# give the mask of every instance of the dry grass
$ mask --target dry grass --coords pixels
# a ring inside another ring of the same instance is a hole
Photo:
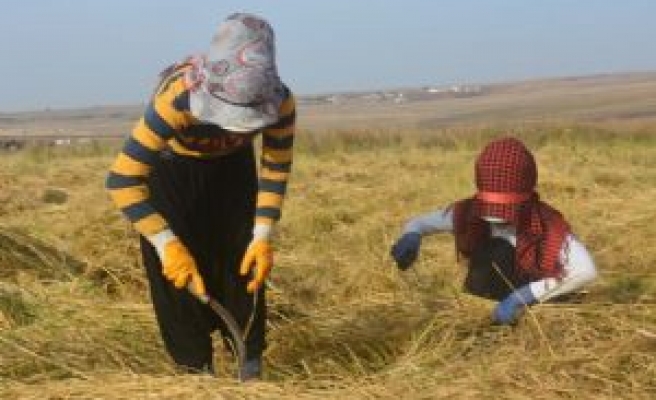
[[[277,266],[273,273],[265,382],[240,385],[231,380],[231,360],[218,351],[219,378],[178,375],[163,350],[150,304],[133,233],[108,201],[103,189],[103,177],[116,149],[82,148],[74,150],[40,149],[0,157],[0,397],[28,399],[103,398],[183,398],[188,399],[269,398],[556,399],[649,399],[656,395],[656,255],[653,240],[656,235],[656,125],[630,129],[617,125],[610,131],[573,125],[517,126],[515,131],[536,153],[540,167],[541,195],[568,215],[576,231],[594,254],[602,275],[582,302],[534,307],[535,320],[526,319],[514,329],[489,325],[489,314],[493,304],[460,293],[462,267],[456,265],[451,237],[439,236],[424,240],[423,254],[415,270],[402,274],[395,270],[387,251],[408,216],[434,209],[471,193],[472,159],[482,144],[499,130],[464,128],[437,131],[301,132],[293,178],[278,237]]]

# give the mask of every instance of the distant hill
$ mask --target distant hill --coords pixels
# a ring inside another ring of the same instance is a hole
[[[370,91],[329,93],[318,95],[298,96],[299,117],[298,121],[299,129],[346,129],[354,127],[409,126],[428,129],[463,124],[473,124],[515,121],[533,121],[541,119],[573,119],[579,121],[599,121],[619,119],[632,120],[656,119],[656,72],[646,72],[554,78],[480,85],[467,83],[445,86],[431,86]],[[126,105],[63,110],[49,110],[25,112],[0,113],[0,136],[55,136],[118,137],[126,135],[143,110],[143,105]]]

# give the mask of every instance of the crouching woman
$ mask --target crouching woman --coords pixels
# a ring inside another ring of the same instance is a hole
[[[588,251],[575,235],[561,213],[541,200],[535,190],[537,179],[537,167],[533,156],[521,141],[510,136],[489,143],[478,156],[475,166],[475,176],[477,191],[473,197],[457,201],[447,208],[413,218],[405,226],[404,232],[391,249],[391,253],[401,271],[409,268],[418,256],[422,237],[439,232],[453,232],[458,253],[468,259],[468,267],[463,289],[470,294],[499,301],[493,313],[493,321],[500,324],[514,324],[527,307],[575,292],[595,279],[597,274],[595,265]]]

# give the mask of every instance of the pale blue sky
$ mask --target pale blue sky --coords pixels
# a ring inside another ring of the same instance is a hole
[[[188,54],[205,50],[218,23],[235,10],[254,12],[266,17],[276,29],[280,75],[297,94],[458,83],[482,83],[541,77],[629,71],[656,70],[656,0],[644,0],[276,0],[0,0],[0,73],[4,78],[0,96],[0,111],[143,103],[151,89],[157,73],[166,65]]]

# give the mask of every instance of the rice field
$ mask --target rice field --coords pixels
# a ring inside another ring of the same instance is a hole
[[[619,124],[607,127],[554,123],[498,129],[454,128],[299,132],[293,175],[276,240],[276,265],[272,273],[269,294],[270,311],[264,381],[239,385],[232,377],[233,361],[216,340],[218,378],[178,374],[163,348],[149,300],[147,283],[140,261],[135,234],[109,201],[103,187],[105,174],[120,144],[86,145],[68,148],[35,148],[0,155],[0,399],[191,399],[338,398],[365,399],[656,399],[656,177],[656,124],[637,129]],[[472,193],[473,159],[488,139],[510,133],[523,139],[535,153],[539,166],[540,195],[567,216],[579,238],[591,249],[601,276],[576,302],[538,305],[516,328],[490,325],[493,303],[461,293],[463,271],[456,259],[450,235],[425,238],[417,267],[404,273],[397,271],[388,251],[408,217],[435,209]]]

